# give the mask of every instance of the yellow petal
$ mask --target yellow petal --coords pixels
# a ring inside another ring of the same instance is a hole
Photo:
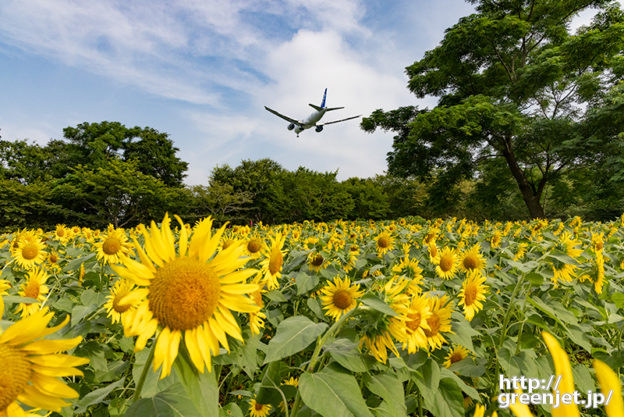
[[[195,367],[200,373],[204,373],[204,362],[201,354],[200,347],[198,341],[199,328],[197,327],[185,331],[184,336],[186,346],[189,353],[190,358]]]
[[[176,219],[180,225],[179,242],[179,256],[183,258],[186,254],[187,249],[188,245],[188,236],[186,226],[178,215],[174,215]]]
[[[561,348],[557,340],[550,334],[546,332],[542,332],[542,335],[551,354],[555,366],[555,370],[557,377],[561,377],[558,389],[561,395],[568,393],[573,394],[575,390],[573,377],[567,353]],[[552,417],[580,417],[580,414],[575,403],[570,404],[562,404],[558,407],[552,409]]]
[[[624,405],[621,388],[621,383],[619,378],[615,372],[607,365],[605,363],[598,360],[594,360],[593,365],[600,385],[601,391],[605,398],[610,398],[609,404],[604,405],[608,417],[624,417]]]

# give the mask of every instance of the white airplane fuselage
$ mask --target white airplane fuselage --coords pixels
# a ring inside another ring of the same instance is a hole
[[[315,126],[318,121],[324,116],[327,110],[326,107],[320,111],[316,111],[311,114],[299,125],[295,129],[295,133],[299,134],[304,130]]]

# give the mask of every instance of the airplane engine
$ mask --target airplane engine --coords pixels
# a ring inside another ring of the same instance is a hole
[[[316,126],[315,130],[317,131],[315,132],[321,132],[323,130],[323,126]]]
[[[293,130],[295,128],[295,124],[293,123],[292,123],[288,125],[287,129],[289,130]]]

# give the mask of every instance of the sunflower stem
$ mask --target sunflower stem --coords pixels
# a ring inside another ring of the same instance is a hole
[[[132,403],[135,403],[139,398],[145,382],[147,374],[151,365],[153,361],[155,350],[156,342],[154,341],[150,349],[150,351],[145,363],[134,393]]]

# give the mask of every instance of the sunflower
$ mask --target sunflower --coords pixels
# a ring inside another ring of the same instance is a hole
[[[72,238],[72,233],[71,229],[62,224],[57,224],[55,229],[54,236],[54,237],[62,243],[65,243]]]
[[[311,252],[308,258],[308,265],[311,270],[317,272],[327,267],[329,265],[328,264],[322,254],[318,252]]]
[[[403,345],[403,350],[407,349],[410,354],[416,353],[417,350],[421,349],[427,349],[428,344],[425,330],[429,330],[429,325],[427,324],[427,320],[431,315],[429,303],[425,297],[418,295],[412,297],[407,315],[407,320],[405,324],[407,328],[407,337]]]
[[[499,230],[495,230],[492,236],[490,241],[491,245],[491,248],[496,248],[500,246],[501,244],[501,237],[502,239],[501,233]]]
[[[264,278],[264,282],[269,290],[279,288],[279,283],[278,281],[281,276],[281,273],[283,265],[284,257],[287,251],[282,250],[286,237],[279,232],[275,237],[270,239],[271,242],[270,247],[266,246],[263,251],[265,258],[261,262],[262,271]]]
[[[386,253],[394,248],[394,239],[387,231],[383,231],[375,238],[377,252],[380,257]]]
[[[16,262],[21,268],[30,269],[35,267],[35,265],[43,263],[48,253],[43,250],[45,246],[41,238],[30,230],[29,232],[23,232],[16,241],[11,251]]]
[[[40,302],[42,302],[46,300],[45,294],[49,293],[49,288],[45,285],[48,275],[43,269],[33,269],[27,273],[27,281],[22,285],[20,290],[18,293],[19,296],[32,298]],[[15,313],[21,313],[22,317],[28,316],[40,309],[40,303],[20,303]]]
[[[519,243],[518,247],[513,260],[516,261],[521,259],[525,256],[528,245],[527,243]]]
[[[338,277],[334,277],[333,282],[329,282],[321,291],[322,295],[320,299],[323,305],[323,309],[327,310],[325,314],[331,317],[336,321],[344,314],[356,307],[356,300],[364,294],[364,291],[359,290],[360,286],[357,284],[352,285],[349,278],[342,279]]]
[[[349,247],[349,251],[348,254],[349,258],[348,263],[343,266],[344,271],[347,272],[351,271],[355,266],[357,259],[357,258],[360,254],[360,250],[359,246],[355,244],[351,244]]]
[[[144,249],[134,241],[141,263],[126,257],[122,266],[114,265],[112,269],[122,277],[131,280],[143,289],[147,289],[147,295],[130,314],[131,325],[125,329],[126,334],[138,336],[135,351],[143,350],[147,341],[159,330],[155,344],[153,368],[155,372],[162,364],[161,379],[168,375],[176,357],[182,335],[192,363],[202,373],[205,367],[211,370],[211,356],[219,353],[220,345],[229,351],[227,335],[243,341],[240,329],[231,311],[250,313],[257,312],[260,308],[246,295],[258,290],[258,285],[245,283],[247,279],[259,271],[252,269],[239,270],[249,260],[244,255],[245,245],[235,244],[222,251],[215,253],[226,225],[222,227],[213,235],[211,229],[213,220],[209,218],[199,221],[189,242],[185,227],[181,227],[178,242],[179,253],[176,257],[176,247],[168,215],[164,216],[160,230],[153,221],[150,228],[144,232]],[[180,218],[176,216],[180,225],[185,226]]]
[[[486,407],[480,404],[475,405],[475,410],[473,416],[474,417],[484,417],[485,415]],[[490,417],[498,417],[497,411],[493,411]]]
[[[475,270],[481,270],[485,267],[485,262],[480,252],[480,245],[481,244],[477,243],[469,249],[465,251],[461,255],[461,260],[459,264],[462,270],[469,272]]]
[[[0,320],[2,319],[4,312],[4,302],[2,296],[7,294],[7,290],[12,287],[11,286],[10,282],[6,280],[0,280]]]
[[[265,417],[269,415],[272,407],[270,404],[262,404],[257,402],[253,398],[249,400],[250,407],[249,408],[249,413],[251,417]]]
[[[296,387],[298,387],[299,382],[299,378],[293,377],[292,376],[282,382],[282,385],[288,385]]]
[[[445,361],[443,365],[448,368],[453,364],[465,359],[470,355],[470,351],[464,347],[460,345],[455,345],[450,351],[448,355],[446,356]]]
[[[73,348],[81,342],[82,338],[47,340],[42,338],[57,331],[68,323],[69,316],[58,326],[46,328],[54,315],[45,308],[13,324],[0,334],[0,356],[3,360],[3,365],[0,369],[0,379],[2,386],[0,393],[0,415],[8,417],[23,417],[25,413],[18,403],[31,407],[61,412],[61,408],[69,405],[63,398],[78,398],[78,393],[61,381],[58,377],[83,375],[81,371],[75,367],[89,363],[88,359],[58,353]]]
[[[486,299],[485,295],[488,291],[488,287],[484,285],[486,278],[478,269],[469,273],[463,284],[462,289],[459,294],[460,300],[458,305],[464,305],[464,313],[467,320],[471,321],[476,313],[482,309],[483,307],[482,301]]]
[[[442,334],[442,332],[452,333],[451,322],[451,316],[453,305],[448,296],[445,295],[441,297],[428,297],[428,300],[431,314],[427,321],[429,329],[425,329],[425,333],[430,348],[435,349],[440,348],[447,341]]]
[[[560,280],[566,282],[571,282],[574,277],[576,276],[576,272],[577,266],[570,264],[562,264],[562,266],[558,268],[553,264],[552,265],[553,272],[553,276],[552,280],[555,287],[557,287]]]
[[[266,315],[261,311],[247,313],[249,314],[249,326],[252,334],[260,334],[262,329],[265,327],[265,323]],[[258,285],[258,289],[250,294],[250,296],[256,305],[261,309],[264,307],[263,298],[262,300],[263,287],[259,279],[255,278],[252,282]]]
[[[108,315],[111,319],[112,323],[117,323],[121,321],[126,324],[124,327],[128,327],[130,323],[125,321],[129,316],[127,312],[143,299],[147,295],[145,290],[135,290],[135,286],[133,282],[125,279],[118,279],[111,289],[110,293],[107,297],[107,301],[104,305],[107,311]]]
[[[596,260],[595,260],[597,268],[597,277],[594,283],[594,286],[596,293],[601,294],[604,283],[605,274],[604,263],[604,258],[602,252],[597,252],[596,255]]]
[[[109,228],[108,234],[101,237],[101,240],[94,245],[97,249],[97,259],[109,264],[120,263],[122,258],[129,255],[132,248],[132,246],[128,241],[125,231],[122,229]]]
[[[455,250],[448,247],[445,247],[439,254],[437,261],[437,265],[435,269],[438,276],[444,279],[452,279],[456,273],[457,267],[459,263],[459,258]]]
[[[253,258],[259,258],[266,246],[264,240],[257,237],[251,237],[244,242],[247,255]]]
[[[563,232],[559,239],[559,243],[563,245],[565,249],[566,254],[573,258],[579,257],[583,250],[575,247],[581,245],[581,241],[577,239],[573,239],[569,231],[565,231],[567,232]]]

